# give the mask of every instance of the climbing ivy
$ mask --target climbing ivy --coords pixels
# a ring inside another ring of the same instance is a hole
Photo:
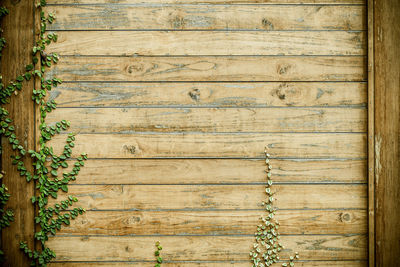
[[[280,225],[279,221],[275,219],[275,215],[277,208],[273,206],[274,198],[274,193],[272,190],[273,183],[271,179],[272,173],[271,175],[272,166],[270,163],[270,155],[267,151],[267,147],[266,146],[265,151],[266,174],[267,182],[265,190],[266,194],[266,200],[261,203],[265,208],[266,212],[265,216],[260,218],[261,222],[257,227],[257,231],[255,233],[255,237],[256,241],[253,246],[253,250],[250,251],[250,256],[253,267],[262,267],[269,266],[280,261],[280,257],[279,255],[284,246],[280,243],[279,225]],[[290,256],[288,262],[281,263],[283,267],[288,266],[294,266],[294,260],[299,258],[297,251],[294,256]]]
[[[13,211],[10,209],[6,209],[5,206],[10,196],[10,195],[7,188],[4,184],[1,184],[0,189],[0,230],[4,228],[9,226],[10,224],[14,219]],[[3,262],[4,258],[4,254],[2,250],[0,250],[0,262]],[[0,179],[4,178],[3,177],[3,173],[0,174]]]
[[[158,240],[155,244],[156,248],[156,250],[154,254],[156,258],[156,262],[155,267],[160,267],[163,261],[163,260],[161,256],[161,254],[162,246],[161,246],[159,241]]]
[[[6,186],[6,185],[0,182],[0,230],[9,226],[14,219],[14,215],[11,209],[5,207],[5,206],[9,199],[10,195]],[[3,122],[3,118],[8,114],[3,113],[3,109],[0,109],[0,120],[1,118],[0,127],[0,134],[3,135],[5,131],[4,128],[9,125],[6,125],[8,120]],[[1,36],[0,39],[0,57],[1,59],[3,49],[5,45],[5,38]],[[0,19],[1,19],[10,12],[4,7],[0,7]],[[4,262],[4,254],[2,250],[0,250],[0,262]],[[5,173],[1,170],[0,177],[1,182]],[[0,84],[2,79],[0,74]],[[1,145],[0,147],[0,154],[1,152]],[[1,28],[0,32],[2,32]]]
[[[25,240],[20,243],[20,247],[31,261],[31,266],[45,266],[57,255],[45,244],[50,235],[54,235],[65,225],[69,225],[71,220],[86,211],[82,208],[70,208],[79,199],[70,195],[64,200],[53,205],[49,205],[49,197],[56,199],[60,190],[68,193],[68,185],[70,181],[75,179],[87,158],[86,154],[82,154],[75,162],[71,171],[59,174],[59,168],[66,169],[69,165],[67,160],[71,158],[72,150],[74,146],[75,134],[68,134],[63,152],[59,155],[55,154],[52,147],[47,144],[54,136],[69,128],[70,122],[63,120],[52,125],[45,123],[46,115],[56,109],[56,104],[54,100],[46,100],[47,92],[61,83],[61,79],[55,78],[47,79],[45,73],[47,68],[58,62],[59,58],[56,53],[47,54],[45,50],[47,45],[58,40],[56,33],[46,33],[47,23],[52,23],[55,19],[54,15],[50,13],[46,15],[42,8],[46,5],[46,0],[41,0],[37,5],[40,16],[40,31],[38,40],[32,50],[32,58],[31,63],[25,66],[25,73],[17,77],[6,85],[0,82],[0,101],[2,105],[10,102],[10,98],[22,88],[23,83],[35,78],[40,80],[40,88],[34,88],[32,99],[38,106],[40,113],[39,129],[40,133],[38,151],[26,150],[15,134],[15,126],[11,123],[13,122],[4,106],[0,107],[0,133],[7,138],[15,153],[12,157],[12,164],[16,165],[20,176],[24,177],[28,183],[33,180],[35,184],[35,195],[31,197],[32,204],[37,207],[38,211],[35,218],[38,230],[34,233],[34,238],[40,245],[40,249],[29,248]],[[28,156],[33,159],[32,173],[25,165],[23,159]],[[5,192],[0,199],[3,206],[9,197],[5,186],[2,186],[0,192]],[[11,211],[6,211],[7,218],[3,216],[5,226],[13,219]],[[1,8],[1,15],[9,13],[5,8]],[[1,49],[5,44],[5,40],[1,38],[0,45]],[[3,227],[3,220],[0,224]]]

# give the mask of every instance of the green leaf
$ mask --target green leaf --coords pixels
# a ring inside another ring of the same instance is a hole
[[[30,71],[34,68],[33,65],[34,64],[30,64],[26,65],[26,69],[25,67],[26,71]]]
[[[60,163],[62,164],[61,165],[63,168],[67,168],[68,166],[68,164],[64,161]]]

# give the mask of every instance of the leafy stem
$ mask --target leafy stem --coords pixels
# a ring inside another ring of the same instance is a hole
[[[68,192],[68,185],[71,180],[75,180],[88,155],[83,154],[77,158],[71,171],[59,175],[59,170],[68,167],[67,160],[71,158],[76,134],[68,134],[63,152],[59,155],[54,154],[53,147],[46,145],[54,136],[69,128],[70,122],[63,120],[47,126],[46,120],[47,114],[53,111],[57,106],[55,101],[47,101],[46,97],[53,87],[57,86],[62,82],[59,78],[45,79],[47,69],[58,62],[59,56],[55,53],[49,54],[45,52],[46,46],[58,40],[57,33],[46,33],[47,24],[54,21],[54,15],[50,13],[46,15],[42,8],[46,5],[46,0],[41,0],[37,5],[40,15],[40,31],[38,40],[32,50],[32,61],[25,66],[25,73],[19,75],[6,85],[2,83],[2,79],[0,75],[0,104],[8,104],[12,96],[17,95],[19,90],[22,90],[23,83],[35,78],[40,80],[40,88],[34,88],[32,98],[40,112],[40,118],[39,129],[40,133],[38,150],[27,150],[16,136],[13,120],[9,117],[9,113],[3,105],[0,109],[0,134],[7,138],[16,155],[11,155],[12,164],[16,165],[20,175],[25,178],[27,182],[35,181],[35,195],[31,197],[32,204],[39,208],[34,221],[38,226],[33,238],[41,245],[39,250],[30,249],[26,241],[20,242],[20,247],[31,261],[31,266],[45,266],[56,257],[55,252],[46,246],[46,241],[64,226],[70,224],[70,220],[86,211],[82,208],[72,208],[73,204],[79,200],[75,196],[69,195],[64,200],[49,206],[49,197],[58,198],[58,191]],[[13,219],[12,211],[3,208],[10,196],[7,192],[7,188],[2,184],[0,188],[0,224],[1,228],[8,226]],[[32,158],[32,172],[25,167],[24,159],[29,156]],[[0,7],[0,18],[8,13],[7,9]],[[0,38],[0,51],[6,43],[4,38]]]
[[[272,176],[272,166],[270,162],[270,155],[267,151],[267,146],[265,149],[265,159],[266,169],[265,171],[267,180],[265,190],[266,198],[262,203],[266,211],[266,215],[260,218],[261,222],[257,227],[257,231],[255,233],[255,238],[256,240],[253,246],[253,250],[250,251],[250,256],[253,267],[262,267],[269,266],[280,261],[281,260],[279,254],[284,248],[280,241],[279,227],[280,225],[279,221],[275,219],[275,214],[277,209],[273,204],[275,200],[275,192],[272,191],[272,187],[273,183],[271,178]],[[294,266],[294,260],[299,258],[297,251],[294,256],[290,256],[289,261],[281,263],[283,267],[288,266]]]

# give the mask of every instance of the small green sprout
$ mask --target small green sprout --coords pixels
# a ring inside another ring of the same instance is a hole
[[[163,262],[163,258],[161,257],[161,253],[162,247],[159,241],[158,240],[155,244],[156,248],[156,250],[154,254],[156,258],[156,262],[155,267],[160,267]]]

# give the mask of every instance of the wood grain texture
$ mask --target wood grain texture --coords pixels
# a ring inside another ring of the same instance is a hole
[[[50,98],[56,101],[59,107],[83,107],[87,106],[106,107],[141,107],[164,106],[203,107],[271,107],[306,106],[322,106],[365,107],[367,102],[367,96],[366,83],[358,82],[300,82],[240,83],[126,83],[103,83],[81,82],[77,83],[65,83],[52,90]]]
[[[63,55],[105,55],[109,56],[132,55],[150,56],[215,55],[254,55],[258,56],[269,55],[366,55],[365,32],[327,31],[257,31],[253,32],[243,31],[234,32],[230,31],[116,31],[63,31],[58,33],[58,42],[50,44],[48,50]]]
[[[136,30],[140,29],[169,30],[365,30],[365,6],[302,6],[266,5],[175,5],[168,4],[160,5],[142,5],[130,6],[114,4],[108,5],[97,4],[89,6],[72,5],[62,6],[48,6],[46,11],[55,13],[57,19],[54,24],[50,25],[49,30]]]
[[[252,57],[199,57],[189,56],[187,57],[62,57],[61,62],[48,72],[48,77],[55,75],[65,81],[194,81],[362,81],[366,80],[365,57],[346,56],[338,57],[329,56],[321,57],[282,57],[278,56]]]
[[[143,267],[154,267],[154,263],[144,262],[81,262],[77,263],[71,262],[58,262],[49,264],[50,267],[81,267],[83,263],[86,266],[91,267],[95,266],[110,267],[121,266],[125,267],[127,266],[134,267],[138,266]],[[175,267],[216,267],[227,266],[244,267],[248,267],[249,265],[248,261],[221,261],[217,262],[203,261],[191,261],[189,262],[163,262],[162,266]],[[306,262],[300,261],[296,261],[296,266],[303,267],[318,267],[322,266],[333,267],[367,267],[367,261],[351,261],[307,261]]]
[[[228,210],[263,209],[261,202],[266,198],[265,185],[147,185],[70,185],[68,194],[76,195],[79,200],[79,205],[88,210],[173,210],[177,209],[206,210]],[[281,185],[275,184],[274,188],[277,207],[281,209],[341,209],[346,208],[367,209],[367,186],[354,184],[348,185],[303,185],[299,184],[293,185]],[[55,203],[57,200],[51,199],[48,203]],[[61,194],[61,199],[65,199],[65,194]]]
[[[368,231],[368,267],[375,267],[375,191],[375,122],[375,101],[374,97],[375,83],[374,79],[375,74],[374,69],[375,69],[374,58],[374,5],[373,0],[368,0],[368,12],[367,16],[368,22],[368,192]]]
[[[134,134],[80,134],[77,138],[76,145],[72,155],[77,157],[83,151],[89,154],[89,158],[152,158],[157,157],[166,158],[183,157],[187,158],[198,157],[211,157],[226,158],[239,157],[246,158],[263,157],[262,147],[269,146],[271,154],[277,157],[308,158],[366,158],[366,135],[355,133],[328,133],[324,134],[300,133],[290,133],[246,134],[234,133],[230,134],[188,133],[136,133]],[[58,135],[53,138],[51,142],[55,149],[55,153],[61,153],[66,139],[66,135]]]
[[[58,261],[111,261],[115,260],[124,261],[153,261],[154,255],[153,249],[155,240],[159,240],[163,246],[163,258],[173,261],[182,260],[207,260],[211,261],[216,260],[248,260],[249,254],[249,250],[252,246],[253,242],[253,236],[175,236],[167,237],[161,236],[139,237],[130,236],[120,237],[104,237],[83,236],[79,237],[59,237],[51,238],[48,243],[56,252]],[[296,248],[300,255],[306,259],[321,260],[331,260],[335,259],[348,260],[361,260],[366,259],[366,235],[352,235],[348,236],[334,235],[313,235],[305,236],[301,236],[282,236],[281,240],[287,249],[282,251],[282,258],[286,258],[295,252],[292,248]]]
[[[34,221],[34,209],[29,197],[34,195],[34,187],[33,183],[27,184],[26,180],[20,176],[15,165],[12,165],[11,155],[16,155],[8,141],[2,134],[2,141],[1,166],[5,174],[2,181],[8,188],[11,195],[7,204],[7,208],[12,208],[14,215],[14,221],[6,228],[2,230],[1,237],[1,248],[4,253],[5,259],[1,266],[29,266],[29,261],[19,247],[20,241],[26,241],[29,247],[33,249]],[[34,5],[33,1],[26,0],[16,2],[6,1],[2,2],[1,6],[6,6],[10,13],[3,18],[1,26],[3,32],[1,34],[6,40],[7,44],[5,48],[2,52],[1,69],[2,82],[7,86],[10,81],[15,81],[16,77],[25,73],[25,65],[30,63],[31,53],[31,48],[35,39],[33,32],[34,26]],[[13,120],[12,124],[15,128],[15,133],[20,143],[26,150],[35,148],[35,117],[34,119],[35,109],[34,104],[32,101],[32,90],[34,83],[33,78],[31,81],[23,83],[22,91],[16,91],[17,95],[12,95],[10,104],[4,106],[9,112],[9,117]],[[32,171],[32,161],[30,156],[23,160],[28,171]],[[24,112],[21,112],[21,107],[23,107]]]
[[[64,119],[71,120],[71,131],[79,132],[74,153],[86,151],[90,159],[67,194],[76,195],[88,211],[49,242],[58,255],[56,266],[122,266],[126,265],[141,266],[154,265],[153,243],[159,239],[164,247],[163,256],[169,266],[248,266],[248,252],[253,242],[253,231],[263,210],[260,202],[265,198],[263,148],[267,144],[273,157],[272,161],[278,210],[277,217],[281,224],[282,242],[287,248],[283,257],[298,250],[304,262],[295,264],[301,266],[366,266],[367,252],[366,116],[367,88],[365,12],[364,0],[280,0],[231,0],[146,1],[138,0],[97,1],[89,0],[50,0],[49,11],[54,10],[59,18],[51,30],[59,30],[60,40],[51,49],[64,55],[48,77],[56,75],[67,82],[49,95],[64,107],[48,115],[48,122]],[[53,142],[57,154],[63,148],[66,135],[59,135]]]
[[[375,263],[377,267],[396,265],[398,264],[398,255],[400,252],[400,228],[398,227],[400,222],[400,216],[397,210],[400,204],[400,185],[399,181],[400,173],[400,110],[399,106],[400,100],[400,49],[399,45],[400,39],[400,28],[393,25],[400,25],[400,20],[398,15],[400,11],[400,2],[394,0],[374,1],[374,56],[375,74],[374,81],[375,119],[374,123],[375,129],[375,204],[376,218],[375,222],[376,240],[376,246]]]
[[[174,4],[233,4],[272,4],[293,4],[297,5],[306,4],[328,4],[332,5],[351,4],[361,4],[365,5],[367,0],[167,0],[162,3],[165,4],[169,3]],[[104,0],[100,3],[113,4],[160,4],[159,0]],[[51,5],[52,4],[99,4],[99,0],[48,0],[47,3]]]
[[[264,183],[266,179],[264,160],[226,159],[135,159],[95,160],[89,159],[81,170],[78,179],[73,183],[80,184],[216,184],[239,183]],[[367,168],[366,160],[326,160],[286,159],[282,160],[271,159],[273,180],[280,183],[293,182],[316,183],[342,182],[349,183],[366,183],[366,174]]]
[[[123,133],[146,132],[282,132],[366,132],[367,113],[365,109],[330,108],[224,108],[124,108],[63,108],[49,114],[48,121],[50,125],[63,119],[73,121],[70,130],[77,133]]]
[[[250,235],[254,234],[255,228],[260,222],[259,218],[263,215],[264,211],[146,211],[107,211],[103,212],[95,211],[87,211],[85,214],[72,221],[70,226],[63,228],[59,235],[101,235],[110,236],[133,235]],[[279,233],[284,234],[367,234],[367,211],[361,210],[279,210],[276,215],[279,220],[280,224]]]

